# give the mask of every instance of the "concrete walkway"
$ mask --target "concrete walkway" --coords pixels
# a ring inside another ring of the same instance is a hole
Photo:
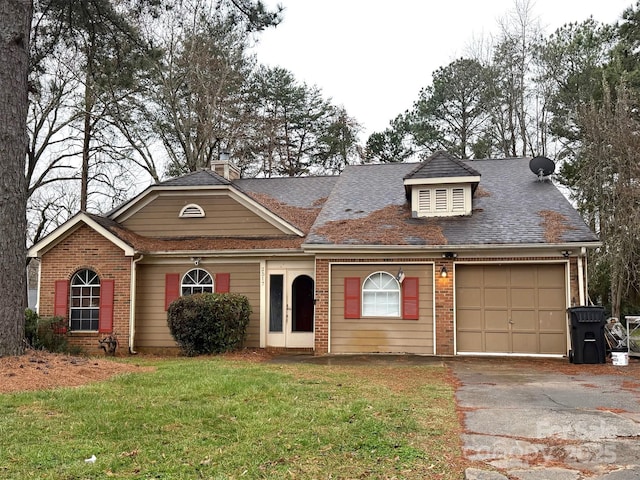
[[[464,414],[466,433],[462,435],[464,453],[469,459],[487,464],[487,468],[467,470],[467,479],[481,480],[516,479],[526,480],[545,479],[571,480],[586,479],[616,480],[640,478],[640,382],[632,377],[616,374],[616,368],[640,369],[640,362],[633,360],[628,367],[600,366],[611,369],[611,375],[592,375],[580,373],[580,365],[575,365],[570,374],[556,373],[546,362],[543,369],[532,359],[528,369],[526,360],[468,358],[446,361],[461,383],[456,393],[458,404]]]

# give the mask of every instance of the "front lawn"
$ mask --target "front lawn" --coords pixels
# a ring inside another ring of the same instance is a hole
[[[446,369],[437,365],[400,365],[328,366],[297,364],[252,363],[243,360],[214,357],[206,358],[143,360],[158,368],[153,372],[128,374],[103,382],[81,387],[0,395],[0,478],[21,479],[83,479],[124,478],[147,479],[196,479],[283,478],[289,479],[388,478],[462,478],[463,466],[458,438],[460,430],[451,387]],[[95,454],[95,464],[83,461]]]

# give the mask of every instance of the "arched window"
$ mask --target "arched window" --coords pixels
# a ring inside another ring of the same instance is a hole
[[[206,270],[200,269],[192,269],[183,276],[181,287],[181,295],[189,295],[197,293],[213,293],[213,278]]]
[[[400,317],[400,285],[394,276],[385,272],[375,272],[366,278],[363,284],[362,291],[362,316],[389,316]]]
[[[98,276],[94,271],[87,269],[83,269],[74,274],[71,280],[71,294],[70,298],[71,302],[70,315],[70,330],[78,330],[97,331],[99,326],[100,298],[100,280]]]

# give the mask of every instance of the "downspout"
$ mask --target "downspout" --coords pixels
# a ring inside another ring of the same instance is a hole
[[[579,300],[579,306],[586,306],[585,299],[585,287],[583,263],[583,258],[580,254],[577,258],[578,278]]]
[[[588,283],[588,262],[587,249],[584,247],[582,247],[582,252],[584,256],[584,277],[585,293],[586,299],[588,304],[592,304],[589,294]]]
[[[130,312],[129,335],[129,353],[133,355],[138,354],[134,349],[135,323],[136,289],[136,283],[137,271],[136,267],[138,262],[144,258],[144,255],[141,254],[139,258],[132,258],[131,278],[130,293]]]

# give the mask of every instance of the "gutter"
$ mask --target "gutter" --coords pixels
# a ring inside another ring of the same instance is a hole
[[[412,252],[421,253],[426,252],[436,254],[453,251],[458,253],[462,251],[487,251],[504,249],[505,250],[523,250],[527,249],[540,250],[548,250],[552,249],[563,250],[572,250],[587,248],[597,248],[602,246],[602,242],[598,241],[592,242],[579,242],[555,244],[542,244],[538,243],[528,244],[480,244],[458,245],[346,245],[324,244],[303,244],[302,248],[305,253],[315,254],[328,253],[346,253],[351,254],[361,252],[369,253],[371,252],[388,253],[398,252],[405,253]]]
[[[279,256],[299,256],[308,252],[301,249],[292,250],[290,249],[273,249],[255,250],[238,249],[234,250],[205,250],[157,251],[147,252],[148,255],[155,255],[167,257],[172,257],[197,256],[209,258],[230,257],[236,257],[240,256],[247,257],[263,257],[268,255]]]

